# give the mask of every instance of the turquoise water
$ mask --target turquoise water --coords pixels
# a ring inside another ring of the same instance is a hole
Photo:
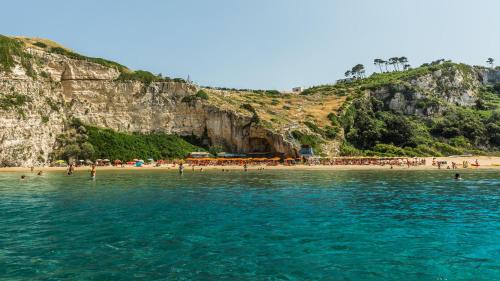
[[[27,181],[19,182],[20,173],[0,173],[0,280],[407,280],[500,280],[500,172],[463,172],[464,181],[453,181],[451,172],[425,171],[355,171],[314,172],[298,171],[202,172],[179,175],[174,172],[98,172],[96,182],[88,180],[86,172],[67,177],[61,173],[49,173],[42,177],[30,175]]]

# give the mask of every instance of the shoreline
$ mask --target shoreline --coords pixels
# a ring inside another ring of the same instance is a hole
[[[458,169],[447,169],[446,165],[440,169],[436,166],[432,166],[432,161],[434,157],[427,157],[419,159],[426,159],[426,165],[414,166],[395,166],[391,169],[390,165],[301,165],[294,165],[290,166],[280,165],[276,166],[258,165],[248,166],[249,171],[262,169],[267,170],[308,170],[329,171],[342,170],[340,171],[353,170],[398,170],[396,171],[413,170],[460,171],[483,170],[500,170],[500,157],[488,156],[472,156],[468,157],[435,157],[436,161],[447,161],[451,168],[451,162],[456,162],[458,165]],[[117,166],[97,166],[97,171],[178,171],[178,167],[171,164],[165,164],[159,167],[151,165],[146,165],[142,167],[128,166],[123,167]],[[235,165],[229,165],[225,166],[195,166],[195,172],[199,172],[201,167],[204,171],[209,170],[244,170],[243,166]],[[25,172],[30,173],[30,167],[2,167],[0,172]],[[34,172],[42,171],[46,172],[59,171],[66,171],[67,167],[51,167],[45,166],[43,167],[34,167]],[[470,165],[467,169],[462,167],[462,161],[468,161],[472,164],[477,158],[481,166],[475,167]],[[90,171],[90,166],[84,166],[82,167],[76,167],[74,171]],[[192,172],[192,166],[185,164],[184,172]]]

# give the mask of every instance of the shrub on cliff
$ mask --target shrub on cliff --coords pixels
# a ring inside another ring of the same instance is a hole
[[[68,50],[60,47],[52,47],[49,51],[53,53],[60,54],[72,59],[80,60],[84,60],[99,64],[110,68],[115,68],[121,72],[126,71],[127,69],[128,68],[116,62],[108,60],[102,58],[88,57]]]
[[[30,54],[24,51],[24,43],[16,39],[10,38],[6,36],[0,35],[0,71],[11,72],[11,70],[15,65],[16,61],[15,61],[14,57],[18,57],[20,60],[23,67],[26,71],[26,75],[35,79],[36,73],[33,69],[31,61],[32,57]]]
[[[208,94],[204,91],[203,90],[199,90],[196,94],[183,97],[181,101],[182,102],[186,103],[190,103],[196,100],[208,100],[209,98]]]
[[[205,100],[209,100],[207,99],[209,98],[207,93],[205,91],[201,90],[199,90],[196,94],[195,96],[198,98]]]
[[[128,81],[139,81],[148,85],[154,82],[163,80],[163,78],[161,78],[147,71],[137,70],[138,71],[128,72],[122,72],[120,75],[117,80]]]
[[[32,101],[30,97],[16,93],[8,94],[1,94],[0,92],[0,109],[5,110],[18,109],[23,106]]]

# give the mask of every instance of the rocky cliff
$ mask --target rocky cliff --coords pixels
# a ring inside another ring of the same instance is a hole
[[[24,52],[22,56],[13,56],[14,65],[10,68],[0,72],[0,158],[0,166],[20,166],[43,165],[50,161],[50,155],[56,144],[56,137],[68,129],[68,121],[72,118],[77,118],[86,124],[126,132],[158,132],[181,135],[193,135],[203,139],[207,145],[216,144],[231,152],[282,152],[288,155],[296,155],[296,144],[286,140],[280,135],[252,121],[252,115],[221,108],[201,99],[194,99],[188,102],[182,99],[196,94],[199,89],[197,86],[183,82],[168,81],[146,83],[138,81],[127,81],[119,80],[120,70],[83,59],[75,59],[25,43],[22,47]],[[31,61],[28,69],[22,60],[27,58]]]
[[[50,155],[58,145],[57,138],[70,130],[69,121],[76,118],[86,124],[122,132],[135,132],[144,133],[159,132],[184,136],[195,136],[207,146],[221,146],[225,151],[238,153],[259,152],[279,153],[296,158],[302,145],[306,145],[314,148],[317,155],[334,156],[347,153],[344,147],[369,129],[355,124],[361,110],[359,100],[371,97],[383,106],[371,105],[371,118],[380,118],[382,111],[387,113],[422,118],[439,118],[452,107],[475,108],[486,85],[497,78],[496,72],[483,68],[475,68],[460,64],[447,63],[422,67],[407,71],[375,74],[367,78],[345,83],[312,87],[301,94],[282,94],[275,91],[264,91],[202,88],[204,96],[198,97],[199,87],[178,79],[166,79],[144,72],[134,72],[119,64],[101,59],[85,57],[47,40],[24,38],[10,38],[0,35],[0,166],[20,166],[45,165],[52,160]],[[384,143],[385,141],[381,128],[376,143]],[[496,102],[494,94],[489,94],[489,103]],[[428,132],[433,133],[434,127],[427,127]],[[428,125],[433,121],[420,120]]]

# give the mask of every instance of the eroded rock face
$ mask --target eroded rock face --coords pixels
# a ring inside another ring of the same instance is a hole
[[[442,114],[445,106],[442,102],[455,104],[463,106],[474,106],[477,100],[476,91],[480,84],[477,72],[465,73],[457,70],[450,73],[444,73],[441,69],[431,74],[421,76],[413,80],[406,84],[383,87],[369,93],[379,100],[383,101],[386,108],[400,113],[409,115],[430,116]]]
[[[296,156],[296,147],[281,136],[253,123],[251,117],[239,115],[235,112],[226,111],[199,100],[183,103],[182,98],[196,93],[198,89],[193,85],[176,82],[159,82],[148,85],[138,82],[116,81],[119,74],[117,70],[87,61],[75,60],[57,54],[47,53],[37,49],[28,49],[30,53],[37,57],[40,63],[33,66],[36,72],[45,74],[34,79],[28,76],[23,67],[16,67],[12,73],[0,73],[0,93],[26,97],[29,101],[4,110],[0,108],[0,166],[26,166],[46,164],[56,142],[56,137],[69,128],[64,127],[70,118],[75,117],[88,124],[125,132],[162,132],[170,134],[191,135],[206,139],[209,143],[223,145],[228,151],[241,153],[252,152],[259,149],[271,152],[283,152],[291,156]],[[254,145],[256,140],[261,142],[261,146]]]

